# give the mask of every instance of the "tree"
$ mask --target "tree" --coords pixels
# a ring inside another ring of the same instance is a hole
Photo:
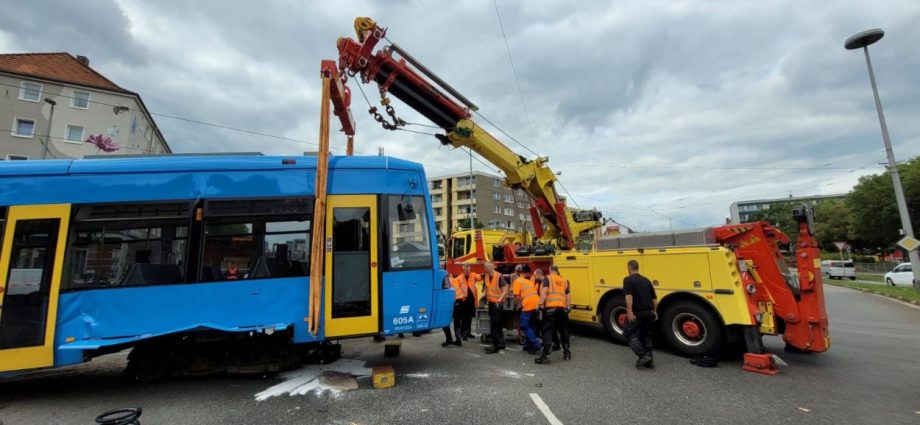
[[[828,251],[836,251],[837,249],[833,242],[849,242],[854,240],[851,230],[851,214],[844,200],[829,200],[820,202],[814,207],[815,213],[815,231],[817,239],[822,248]]]
[[[750,215],[748,221],[766,221],[786,234],[790,239],[793,247],[798,237],[798,226],[792,215],[792,208],[797,205],[791,202],[781,203],[773,204],[767,209],[756,212]]]
[[[881,174],[861,177],[851,193],[846,197],[846,205],[851,213],[852,234],[865,248],[888,248],[901,238],[899,231],[901,224],[896,202],[890,172]],[[917,230],[920,223],[920,158],[915,158],[898,166],[913,227]]]

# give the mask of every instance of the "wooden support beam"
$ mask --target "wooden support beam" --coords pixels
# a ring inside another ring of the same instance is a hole
[[[311,227],[311,248],[309,306],[308,317],[309,329],[312,335],[318,334],[322,304],[324,280],[325,238],[326,202],[328,175],[330,111],[330,89],[332,81],[329,76],[324,75],[322,79],[322,88],[319,144],[317,156],[315,187],[315,199],[314,212]]]

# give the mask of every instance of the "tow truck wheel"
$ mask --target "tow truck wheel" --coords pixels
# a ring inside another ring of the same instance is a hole
[[[667,308],[660,322],[663,333],[669,342],[680,354],[688,356],[696,356],[715,353],[720,347],[724,336],[723,328],[719,320],[708,309],[696,302],[690,301],[679,301]]]
[[[606,333],[614,342],[622,344],[628,343],[623,333],[627,317],[627,313],[625,300],[622,295],[618,295],[609,299],[604,305],[602,313],[602,319],[604,328]]]

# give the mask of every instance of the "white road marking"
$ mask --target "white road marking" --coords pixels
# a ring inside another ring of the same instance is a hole
[[[538,394],[534,393],[529,394],[534,403],[547,419],[551,425],[563,425],[563,423],[556,417]]]

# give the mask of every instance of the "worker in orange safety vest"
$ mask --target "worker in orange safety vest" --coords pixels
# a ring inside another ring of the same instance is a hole
[[[571,308],[571,302],[569,282],[561,276],[557,265],[553,264],[550,268],[550,276],[542,279],[542,289],[539,303],[543,308],[543,325],[542,329],[543,341],[543,351],[540,357],[536,358],[534,363],[541,364],[549,362],[548,356],[551,352],[553,331],[558,330],[563,351],[563,360],[571,360],[571,355],[568,322],[568,314]]]
[[[502,353],[505,348],[504,331],[502,325],[502,313],[504,309],[503,303],[508,294],[509,285],[506,279],[502,274],[495,271],[495,267],[493,263],[487,262],[485,266],[486,273],[482,276],[485,284],[484,291],[486,300],[488,304],[488,308],[490,323],[490,332],[493,345],[485,349],[486,354]]]
[[[473,274],[469,273],[469,265],[464,265],[464,273],[454,278],[450,278],[450,282],[455,291],[455,300],[453,312],[453,322],[455,335],[452,335],[450,325],[442,328],[446,338],[445,342],[442,343],[442,347],[447,347],[451,345],[462,346],[462,342],[464,338],[464,327],[471,317],[466,308],[466,304],[468,301],[473,303],[473,310],[478,306],[478,291],[474,282],[471,278]]]
[[[482,282],[482,277],[479,273],[472,272],[470,264],[464,264],[462,267],[462,273],[455,278],[465,282],[468,289],[466,297],[461,304],[460,309],[462,313],[462,339],[467,340],[473,337],[471,328],[472,322],[480,303],[479,294],[480,294],[478,285]]]
[[[535,334],[536,315],[539,304],[539,289],[536,285],[534,279],[528,278],[523,275],[524,269],[524,265],[516,265],[513,276],[516,276],[512,284],[512,292],[514,296],[516,309],[520,308],[520,313],[519,328],[523,333],[525,341],[524,346],[524,350],[531,354],[535,354],[539,352],[540,348],[540,343]],[[534,273],[534,277],[538,279],[543,277],[542,271],[538,269]]]

